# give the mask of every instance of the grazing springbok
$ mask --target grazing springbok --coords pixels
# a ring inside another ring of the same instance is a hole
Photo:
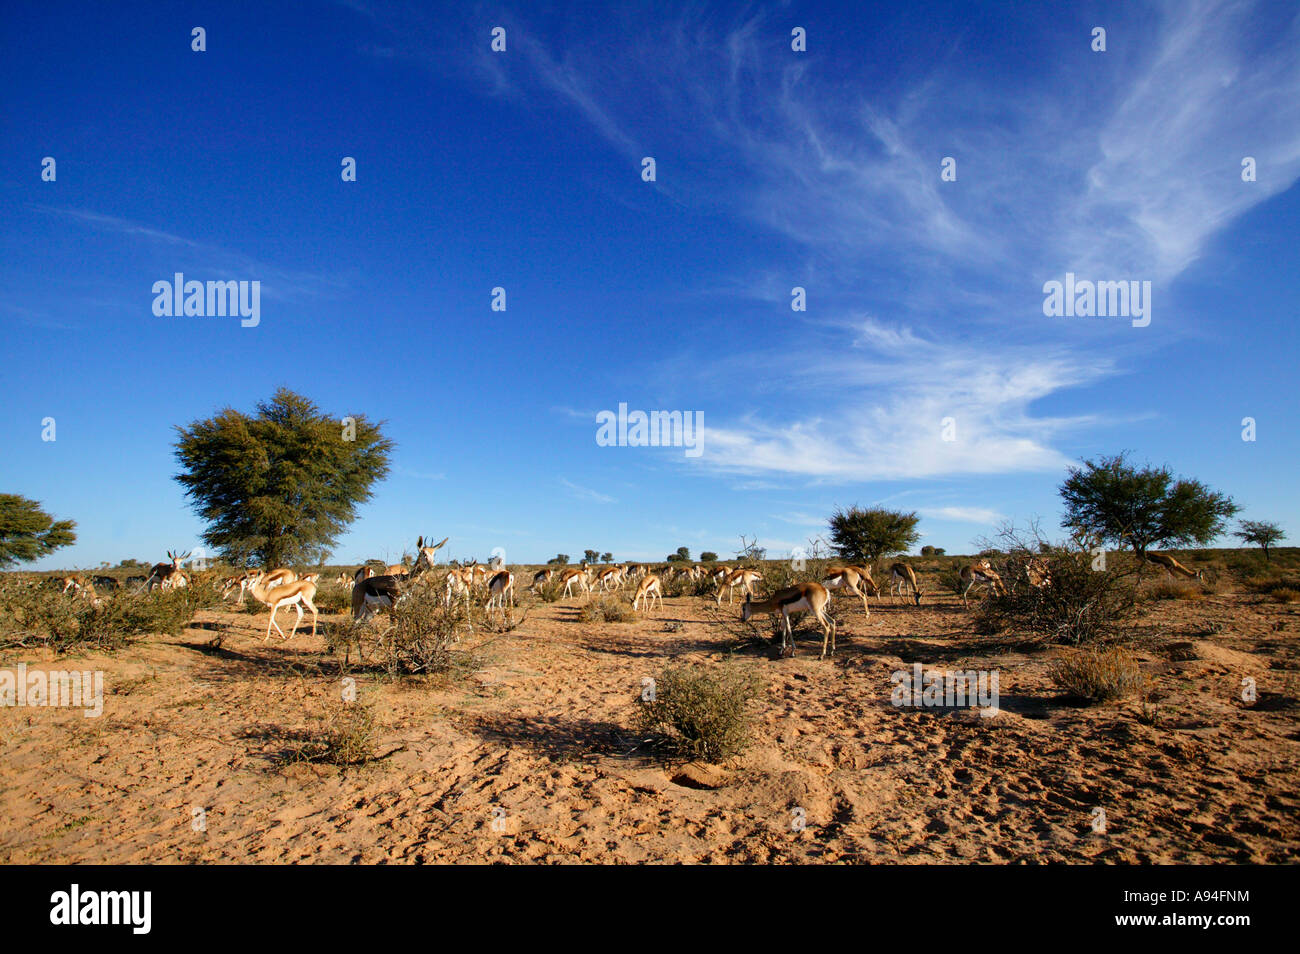
[[[354,621],[362,621],[383,608],[391,609],[402,596],[401,584],[404,578],[392,575],[369,575],[372,571],[367,567],[363,567],[355,573],[351,601]]]
[[[612,566],[602,569],[597,573],[596,584],[600,587],[602,591],[607,591],[611,588],[620,588],[622,580],[620,568],[616,566]]]
[[[753,592],[752,584],[763,579],[762,575],[756,571],[744,568],[739,568],[728,573],[718,581],[716,601],[720,605],[723,588],[727,589],[729,603],[734,603],[734,591],[737,586],[741,587],[742,591],[748,598]]]
[[[962,586],[962,598],[964,606],[968,606],[968,594],[973,587],[980,586],[991,589],[996,594],[1006,595],[1006,590],[999,574],[993,570],[988,560],[984,558],[979,565],[968,564],[962,567],[959,574]]]
[[[164,589],[171,587],[184,587],[187,582],[180,568],[182,562],[191,554],[178,555],[168,549],[167,554],[170,562],[155,564],[151,569],[150,575],[146,584],[146,591],[151,591],[156,584]]]
[[[1165,569],[1170,576],[1178,575],[1195,580],[1201,580],[1203,571],[1199,570],[1194,572],[1188,569],[1175,559],[1167,554],[1157,553],[1146,553],[1147,562],[1157,565]]]
[[[507,598],[513,608],[514,603],[514,574],[506,570],[502,570],[495,573],[488,582],[488,600],[485,608],[490,611],[495,603],[504,615]]]
[[[550,582],[555,572],[549,568],[537,571],[533,576],[531,586],[527,589],[535,594],[539,594],[542,589]]]
[[[890,568],[890,576],[891,580],[890,591],[891,601],[894,596],[896,588],[901,597],[909,587],[914,600],[914,605],[919,606],[921,596],[914,570],[910,565],[900,562],[894,562]]]
[[[871,582],[869,577],[864,577],[861,571],[856,566],[838,566],[829,568],[825,577],[821,580],[821,584],[829,589],[842,588],[858,596],[862,603],[865,615],[869,618],[870,612],[868,598],[862,587]]]
[[[823,632],[821,659],[827,656],[827,640],[829,639],[831,656],[834,652],[836,627],[834,620],[826,614],[825,609],[830,598],[828,590],[817,583],[799,583],[778,591],[769,599],[758,602],[747,596],[742,608],[742,620],[748,622],[755,613],[765,614],[780,613],[783,623],[782,655],[794,656],[794,643],[790,617],[794,613],[808,611],[812,612]]]
[[[590,593],[590,583],[584,570],[570,569],[561,572],[559,582],[563,587],[563,596],[567,599],[571,594],[571,588],[576,585],[581,592]]]
[[[249,589],[255,598],[272,608],[264,642],[269,640],[272,626],[286,640],[292,639],[304,615],[303,605],[311,610],[313,616],[312,633],[316,633],[318,621],[318,613],[313,601],[317,588],[315,582],[305,581],[296,581],[276,586],[269,586],[264,579],[257,579]],[[276,620],[278,609],[284,606],[291,606],[296,610],[297,616],[290,635],[286,637]]]
[[[647,614],[651,609],[652,600],[657,597],[659,601],[659,606],[662,611],[662,593],[660,577],[653,573],[649,573],[640,580],[632,600],[634,612],[638,611],[638,602],[645,598]]]
[[[454,598],[463,595],[468,602],[473,582],[473,576],[469,566],[450,569],[445,579],[446,583],[446,604],[450,607]]]

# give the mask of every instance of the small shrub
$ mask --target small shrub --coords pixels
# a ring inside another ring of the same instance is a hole
[[[372,708],[366,704],[354,702],[343,705],[331,714],[323,732],[299,745],[292,754],[292,761],[332,764],[342,766],[360,765],[370,761],[374,755],[374,738],[376,722]]]
[[[1103,651],[1087,650],[1072,653],[1054,662],[1049,669],[1049,676],[1058,687],[1073,696],[1096,702],[1104,702],[1126,698],[1143,692],[1148,682],[1138,663],[1128,654],[1117,647]]]
[[[588,623],[605,622],[629,622],[637,619],[630,603],[609,595],[605,595],[593,599],[581,608],[581,620]]]
[[[691,758],[711,762],[718,762],[742,753],[750,742],[750,704],[760,690],[759,678],[751,671],[729,666],[715,671],[673,666],[661,672],[655,680],[653,699],[639,699],[638,729],[642,734],[660,736],[673,751]]]
[[[1275,601],[1288,604],[1293,603],[1300,602],[1300,591],[1287,587],[1280,587],[1270,591],[1268,595]]]
[[[390,676],[446,673],[453,668],[452,646],[458,641],[461,628],[468,629],[471,621],[464,601],[456,601],[449,607],[430,599],[405,598],[385,616],[376,617],[379,624],[386,627],[378,636],[378,661]],[[359,629],[372,624],[368,621],[355,625],[354,642],[360,635]]]

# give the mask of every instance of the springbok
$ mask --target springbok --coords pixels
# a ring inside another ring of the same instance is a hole
[[[390,575],[371,575],[370,567],[362,567],[354,576],[354,585],[351,596],[351,601],[354,621],[362,621],[382,608],[391,609],[402,596],[401,577]]]
[[[752,583],[763,579],[762,575],[756,571],[743,568],[739,568],[728,573],[719,580],[716,595],[717,603],[720,605],[723,588],[727,588],[729,604],[734,602],[734,590],[738,585],[747,597],[753,594]]]
[[[900,597],[909,587],[914,599],[914,605],[919,606],[921,596],[914,571],[910,565],[900,562],[896,562],[891,565],[890,572],[891,583],[890,588],[891,601],[895,594],[896,587]]]
[[[434,568],[436,561],[436,552],[446,544],[449,537],[436,544],[426,546],[422,535],[417,538],[417,553],[415,562],[410,571],[412,576],[416,576]]]
[[[870,616],[868,597],[861,587],[865,584],[870,582],[870,577],[864,577],[859,568],[852,566],[838,566],[829,568],[825,577],[821,580],[821,584],[829,589],[842,588],[858,596],[862,603],[866,617]]]
[[[559,582],[563,587],[563,594],[564,598],[570,597],[572,587],[576,584],[581,592],[590,593],[590,583],[584,570],[570,569],[561,572]]]
[[[990,588],[996,594],[1006,595],[1006,590],[999,574],[993,570],[988,560],[984,558],[978,566],[969,564],[962,567],[959,574],[962,585],[962,590],[961,594],[964,606],[968,606],[968,594],[972,588],[979,586]]]
[[[181,572],[181,563],[191,554],[178,555],[168,549],[167,553],[170,563],[156,563],[152,568],[145,587],[146,591],[151,591],[155,584],[165,589],[169,587],[183,587],[187,582]]]
[[[1190,579],[1201,580],[1203,571],[1199,570],[1194,572],[1188,569],[1171,556],[1160,553],[1146,553],[1146,560],[1165,569],[1170,576],[1180,575]]]
[[[488,583],[488,589],[489,597],[485,608],[490,611],[495,601],[498,609],[505,613],[505,601],[509,598],[510,606],[514,606],[514,574],[506,570],[500,570],[493,575]]]
[[[535,594],[539,594],[542,589],[550,582],[554,574],[553,569],[548,568],[537,571],[533,576],[531,586],[527,589]]]
[[[255,598],[271,607],[271,613],[264,642],[269,640],[272,626],[286,641],[292,639],[304,615],[303,605],[311,610],[313,616],[312,633],[316,633],[318,622],[318,613],[313,601],[317,588],[315,582],[305,581],[296,581],[276,586],[268,586],[264,579],[257,579],[249,589]],[[291,606],[296,610],[297,616],[290,635],[286,637],[276,620],[278,609],[284,606]]]
[[[782,655],[786,655],[787,645],[791,658],[794,654],[794,643],[790,617],[794,613],[808,611],[812,612],[823,632],[823,641],[820,659],[827,656],[827,639],[830,643],[830,654],[834,654],[836,626],[834,621],[826,614],[825,609],[830,597],[827,589],[817,583],[799,583],[778,591],[767,600],[756,602],[748,594],[742,608],[742,620],[749,621],[755,613],[770,614],[780,612],[784,624],[782,646]]]
[[[638,611],[638,602],[645,598],[647,614],[651,609],[652,601],[656,596],[659,601],[659,606],[662,611],[662,593],[660,577],[653,573],[648,573],[640,581],[637,587],[632,601],[634,612]]]

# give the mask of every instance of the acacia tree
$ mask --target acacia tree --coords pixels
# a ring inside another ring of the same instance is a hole
[[[1066,509],[1061,524],[1077,536],[1120,548],[1128,545],[1142,562],[1150,548],[1204,546],[1224,531],[1226,521],[1241,509],[1228,496],[1212,490],[1198,481],[1174,476],[1168,467],[1138,467],[1129,463],[1123,453],[1096,461],[1084,460],[1081,467],[1073,468],[1059,490]]]
[[[309,399],[281,387],[270,402],[260,403],[254,416],[227,407],[214,417],[177,428],[176,458],[184,470],[174,478],[184,486],[196,512],[209,524],[202,540],[234,565],[260,564],[274,566],[297,562],[315,564],[325,559],[341,533],[354,518],[357,506],[371,498],[371,487],[388,473],[392,442],[362,414],[341,420],[322,413]]]
[[[0,568],[7,568],[16,564],[30,562],[75,542],[75,522],[70,520],[58,521],[42,510],[38,501],[12,494],[0,494]]]
[[[909,551],[921,537],[917,525],[920,517],[914,512],[895,511],[880,507],[864,509],[854,506],[847,509],[837,509],[829,519],[829,536],[839,558],[854,562],[874,562],[882,557]]]
[[[1266,560],[1271,562],[1269,551],[1270,546],[1281,540],[1286,539],[1286,535],[1278,524],[1266,521],[1242,520],[1240,524],[1240,529],[1233,534],[1245,543],[1259,545],[1263,550]]]

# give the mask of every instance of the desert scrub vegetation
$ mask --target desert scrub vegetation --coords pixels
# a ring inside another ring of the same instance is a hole
[[[1106,650],[1081,650],[1073,652],[1055,661],[1049,669],[1049,676],[1056,685],[1071,696],[1097,703],[1124,699],[1136,695],[1146,696],[1148,680],[1134,658],[1117,646]]]
[[[1199,585],[1188,580],[1166,579],[1158,580],[1146,584],[1140,593],[1146,600],[1173,600],[1200,601],[1206,599],[1206,590]]]
[[[701,669],[693,667],[671,667],[664,670],[642,692],[638,701],[637,730],[644,737],[655,738],[671,753],[693,759],[716,763],[741,754],[749,745],[751,738],[751,704],[761,688],[761,682],[753,671],[735,666],[726,666],[720,669]]]
[[[285,761],[331,764],[341,766],[355,766],[364,764],[374,759],[376,720],[372,706],[358,701],[342,704],[331,711],[322,730],[305,734],[287,754]]]
[[[1038,589],[1022,583],[1023,565],[1013,556],[1008,562],[1003,578],[1007,586],[1007,594],[989,594],[976,609],[975,630],[981,635],[991,635],[1008,631],[1025,633],[1042,641],[1067,645],[1102,644],[1119,641],[1125,637],[1125,624],[1137,611],[1137,590],[1133,571],[1126,569],[1094,569],[1094,557],[1089,551],[1056,549],[1049,555],[1051,579],[1050,586]]]
[[[24,645],[33,640],[46,644],[57,652],[112,651],[124,648],[142,636],[152,634],[177,636],[184,632],[198,610],[215,605],[220,597],[207,588],[194,587],[148,593],[120,593],[102,598],[97,606],[86,600],[62,594],[57,588],[7,583],[0,585],[0,645]]]
[[[582,621],[587,623],[604,622],[630,622],[636,618],[630,603],[613,596],[604,595],[594,598],[582,607],[581,614]]]

